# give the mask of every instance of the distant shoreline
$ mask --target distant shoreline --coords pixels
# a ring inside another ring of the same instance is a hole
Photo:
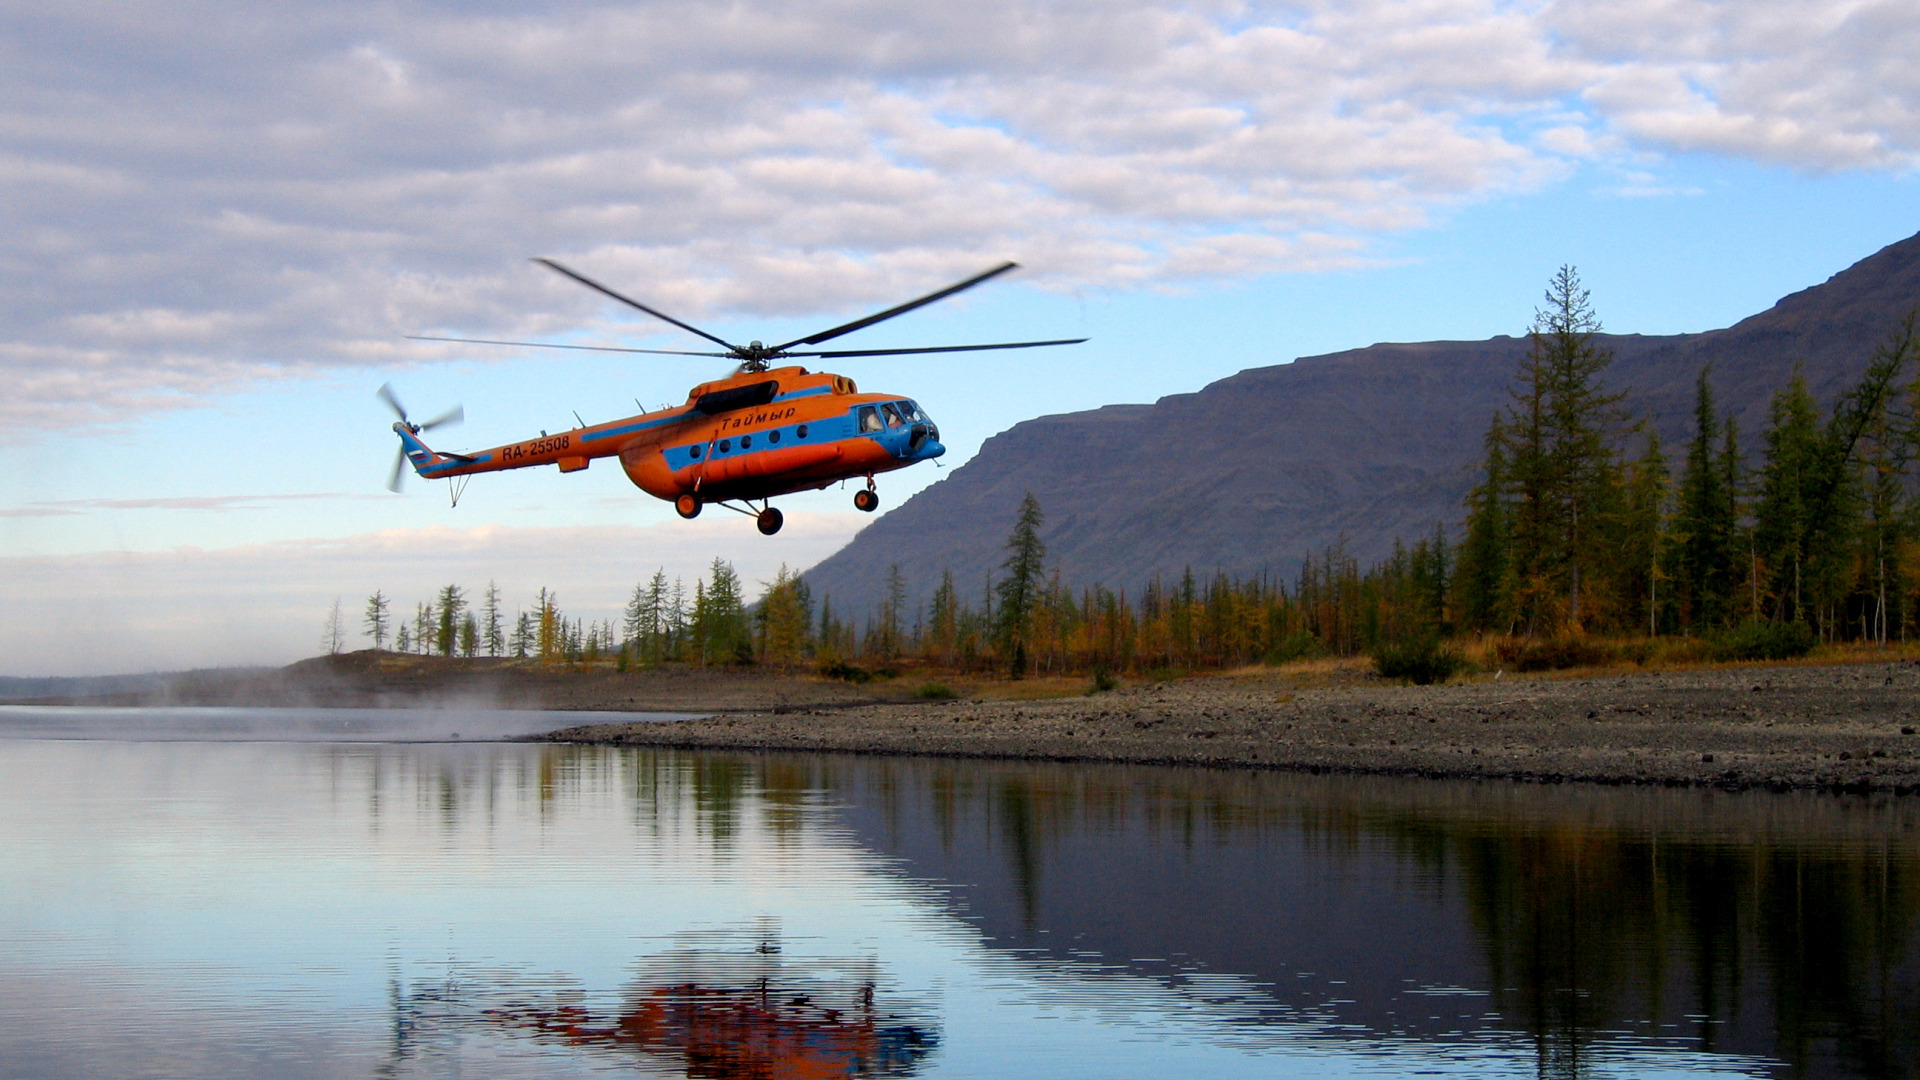
[[[1084,680],[970,683],[955,677],[956,701],[919,700],[915,677],[861,684],[768,670],[671,666],[645,671],[487,659],[455,659],[366,651],[303,661],[280,669],[194,673],[158,691],[41,699],[40,704],[490,708],[707,714],[687,721],[582,725],[530,738],[585,744],[749,751],[794,751],[1202,766],[1455,778],[1920,794],[1920,733],[1920,696],[1920,662],[1898,659],[1836,664],[1805,663],[1477,680],[1423,688],[1386,684],[1351,665],[1314,665],[1197,676],[1068,697]]]

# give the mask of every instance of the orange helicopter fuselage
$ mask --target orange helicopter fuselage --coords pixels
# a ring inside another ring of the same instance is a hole
[[[684,405],[462,454],[435,452],[403,425],[394,425],[417,474],[432,479],[552,465],[564,473],[586,470],[594,459],[616,457],[630,480],[649,494],[670,502],[689,495],[700,503],[767,498],[902,468],[944,454],[935,425],[908,397],[859,392],[851,378],[792,366],[737,374],[695,386]]]

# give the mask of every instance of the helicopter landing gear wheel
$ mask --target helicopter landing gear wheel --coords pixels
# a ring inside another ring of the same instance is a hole
[[[771,536],[778,532],[783,524],[783,513],[776,508],[766,507],[757,516],[757,526],[761,534]]]
[[[863,489],[856,492],[853,502],[856,508],[864,512],[872,512],[879,506],[879,499],[877,493],[870,489]]]
[[[674,503],[675,511],[684,519],[691,520],[700,514],[702,507],[701,501],[694,494],[686,493],[678,496]]]

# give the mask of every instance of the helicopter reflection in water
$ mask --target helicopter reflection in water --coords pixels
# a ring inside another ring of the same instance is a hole
[[[776,935],[762,925],[749,935],[730,930],[692,936],[693,940],[660,955],[641,960],[620,1005],[598,1008],[582,1003],[578,990],[500,986],[491,991],[456,993],[469,1008],[449,1008],[447,988],[422,988],[396,1002],[396,1017],[457,1019],[579,1051],[639,1056],[692,1077],[728,1080],[751,1078],[795,1078],[799,1080],[912,1076],[940,1043],[934,1022],[906,1001],[888,1002],[876,961],[811,957],[788,962]]]

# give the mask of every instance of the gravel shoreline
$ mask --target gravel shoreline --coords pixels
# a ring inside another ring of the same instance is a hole
[[[841,752],[1039,760],[1173,764],[1395,775],[1920,794],[1920,662],[1896,661],[1841,665],[1740,666],[1705,670],[1486,680],[1436,687],[1388,686],[1369,680],[1346,686],[1284,673],[1203,677],[1136,686],[1084,697],[1031,701],[964,700],[737,712],[681,722],[586,725],[539,736],[550,741],[695,749]]]

